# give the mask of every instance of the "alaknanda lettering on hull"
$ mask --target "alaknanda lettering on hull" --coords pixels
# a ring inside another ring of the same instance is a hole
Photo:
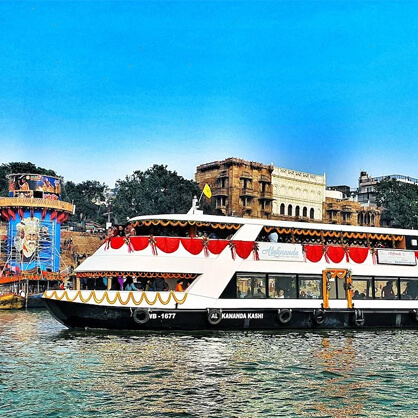
[[[242,313],[222,313],[222,319],[262,319],[264,318],[264,314],[262,313],[244,313],[240,312]]]

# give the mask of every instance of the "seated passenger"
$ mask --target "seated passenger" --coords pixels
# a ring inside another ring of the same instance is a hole
[[[271,242],[278,242],[278,233],[275,231],[271,233],[268,236],[268,241]]]
[[[134,285],[132,277],[129,276],[126,280],[124,284],[124,290],[129,291],[134,291],[141,290]]]
[[[355,290],[353,294],[353,299],[360,299],[360,294],[358,290]]]
[[[253,298],[265,298],[265,294],[261,291],[261,288],[258,288],[256,293],[253,296]]]
[[[154,279],[148,279],[147,281],[146,290],[149,291],[154,291],[156,290],[155,287]]]
[[[284,294],[285,294],[284,290],[280,288],[278,292],[277,298],[285,298]]]
[[[184,291],[183,286],[183,279],[178,279],[177,282],[177,286],[176,284],[175,291],[178,292],[182,292]]]
[[[169,287],[167,283],[164,278],[160,277],[157,277],[154,282],[155,291],[168,291],[169,289]]]
[[[382,289],[382,293],[381,291],[382,297],[384,299],[393,299],[395,298],[395,294],[393,288],[393,283],[390,279]]]
[[[115,290],[120,291],[122,289],[120,284],[117,278],[115,277],[113,277],[111,283],[111,290]]]
[[[402,299],[408,299],[413,300],[417,299],[418,295],[418,282],[413,282],[411,281],[407,283],[405,290],[402,294]]]

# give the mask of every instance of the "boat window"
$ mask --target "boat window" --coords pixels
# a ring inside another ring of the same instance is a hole
[[[268,276],[268,285],[269,293],[268,291],[269,298],[297,298],[296,281],[296,275],[288,274],[272,274]]]
[[[321,287],[322,280],[322,276],[318,275],[299,275],[299,298],[322,298],[322,285]]]
[[[242,273],[237,273],[237,292],[239,298],[266,298],[266,274]]]
[[[418,279],[400,278],[400,283],[401,299],[412,300],[417,300],[418,298]]]
[[[393,299],[398,298],[398,282],[397,278],[376,277],[374,282],[375,292],[375,299]]]
[[[373,289],[372,282],[372,278],[370,277],[354,277],[353,275],[352,282],[353,299],[371,299],[373,298],[373,294],[372,289]]]

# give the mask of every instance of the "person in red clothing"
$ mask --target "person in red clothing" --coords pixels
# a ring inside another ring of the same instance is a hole
[[[183,286],[183,279],[178,279],[177,282],[177,286],[176,284],[175,291],[178,292],[182,292],[184,291]]]

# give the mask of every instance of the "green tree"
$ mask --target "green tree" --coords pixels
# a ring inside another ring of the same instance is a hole
[[[154,165],[144,172],[139,170],[128,176],[123,180],[118,180],[116,184],[117,194],[112,206],[113,214],[116,222],[123,223],[129,218],[140,215],[145,215],[171,213],[186,213],[191,207],[193,196],[199,196],[201,192],[197,183],[191,180],[187,180],[180,176],[175,172],[169,171],[165,165]]]
[[[392,226],[408,229],[418,229],[418,186],[411,184],[400,182],[394,179],[387,178],[378,183],[376,187],[376,201],[378,206],[383,208],[382,218],[383,217],[389,220]]]
[[[39,167],[34,164],[30,162],[12,162],[8,163],[4,163],[0,165],[0,196],[7,196],[9,189],[8,180],[6,176],[10,174],[28,173],[29,174],[38,174],[49,175],[54,177],[58,177],[55,171],[50,169]]]
[[[76,206],[75,213],[75,219],[78,221],[94,221],[103,225],[105,221],[105,217],[103,215],[106,210],[105,195],[107,188],[106,184],[96,181],[88,180],[77,184],[71,181],[65,182],[64,184],[62,198],[66,201],[71,202]]]

